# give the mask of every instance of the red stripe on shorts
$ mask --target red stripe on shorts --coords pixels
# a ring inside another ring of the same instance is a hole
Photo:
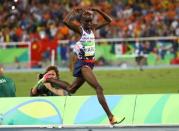
[[[95,61],[95,59],[87,59],[85,60],[81,60],[84,62],[90,63],[94,63]]]

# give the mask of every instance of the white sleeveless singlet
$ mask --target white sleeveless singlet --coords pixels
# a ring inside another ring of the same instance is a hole
[[[84,59],[89,57],[93,57],[94,59],[95,53],[95,37],[93,32],[91,29],[90,33],[85,32],[83,28],[81,26],[82,30],[82,35],[79,41],[77,42],[76,43],[74,47],[74,50],[73,50],[77,55],[78,59]],[[81,56],[81,51],[84,51],[84,56]]]

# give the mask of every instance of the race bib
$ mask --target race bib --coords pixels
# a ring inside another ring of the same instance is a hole
[[[93,42],[86,42],[82,45],[84,45],[84,48],[85,52],[84,50],[85,54],[85,57],[90,56],[94,56],[95,54],[95,43]]]

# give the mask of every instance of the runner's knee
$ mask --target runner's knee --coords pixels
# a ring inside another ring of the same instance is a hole
[[[101,94],[103,91],[103,89],[100,85],[96,87],[96,90],[97,94]]]
[[[74,94],[76,91],[76,89],[69,89],[68,92],[72,94]]]

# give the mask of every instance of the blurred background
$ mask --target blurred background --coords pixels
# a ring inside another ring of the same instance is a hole
[[[52,64],[67,68],[69,67],[69,55],[73,47],[73,45],[79,38],[79,36],[70,31],[62,22],[67,13],[77,6],[88,7],[97,7],[109,14],[113,19],[112,23],[108,26],[97,31],[95,35],[97,39],[96,50],[96,66],[105,66],[125,68],[136,68],[137,66],[135,59],[139,54],[145,56],[144,66],[148,67],[175,66],[179,64],[179,2],[176,0],[103,0],[0,0],[0,64],[9,69],[25,69],[44,68],[49,65]],[[99,22],[103,20],[97,13],[94,19],[95,23]]]

